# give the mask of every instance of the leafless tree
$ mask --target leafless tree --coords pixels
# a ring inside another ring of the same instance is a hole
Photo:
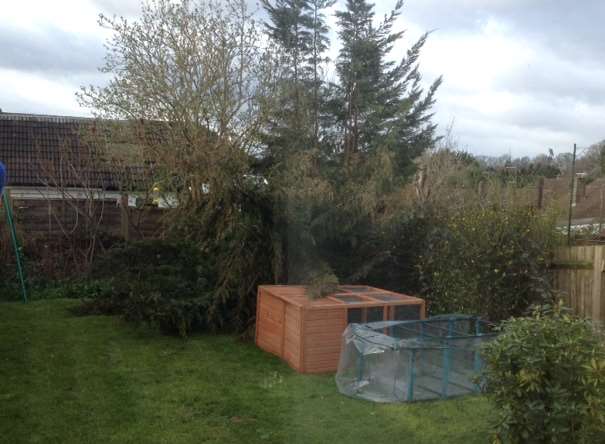
[[[182,1],[157,0],[143,5],[141,17],[135,23],[122,18],[100,17],[100,25],[113,31],[113,36],[108,42],[108,51],[102,71],[113,74],[108,86],[83,88],[79,96],[81,103],[94,110],[99,117],[138,122],[138,130],[147,151],[145,155],[154,160],[162,177],[160,188],[179,192],[180,208],[199,205],[207,189],[213,189],[211,196],[220,196],[220,190],[227,184],[244,177],[249,171],[249,161],[258,147],[259,130],[266,121],[275,86],[276,60],[246,6],[243,0],[213,1]]]

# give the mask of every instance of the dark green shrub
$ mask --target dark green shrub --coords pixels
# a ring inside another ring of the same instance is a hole
[[[497,321],[521,315],[533,304],[552,301],[549,270],[550,255],[556,241],[554,218],[537,212],[530,208],[491,208],[467,208],[437,223],[426,244],[421,258],[419,267],[423,290],[432,313],[459,312],[478,314],[493,321]]]
[[[205,197],[211,200],[200,206],[180,206],[173,216],[174,223],[171,228],[171,236],[181,239],[186,239],[199,246],[206,256],[211,259],[214,272],[212,276],[214,280],[208,310],[208,324],[209,328],[249,333],[254,327],[257,285],[274,282],[278,267],[274,247],[274,237],[276,228],[274,224],[272,202],[266,192],[250,184],[246,185],[241,183],[237,186],[227,187]]]
[[[208,310],[210,303],[210,298],[206,296],[197,298],[179,299],[168,298],[159,292],[134,291],[126,300],[123,309],[126,320],[136,322],[146,322],[157,327],[165,334],[177,334],[182,337],[186,337],[190,333],[194,331],[198,332],[207,330],[209,326],[208,319]]]
[[[420,282],[418,265],[426,248],[430,234],[434,229],[438,221],[430,211],[421,211],[417,208],[412,208],[399,214],[388,227],[384,234],[386,241],[384,250],[389,253],[380,264],[371,270],[368,275],[361,283],[410,294],[419,294],[422,289]]]
[[[113,293],[113,288],[109,281],[103,280],[78,280],[74,281],[62,281],[52,284],[47,283],[45,286],[40,285],[35,290],[33,296],[37,299],[60,299],[64,298],[71,299],[77,299],[86,298],[97,299],[110,297]]]
[[[216,283],[215,270],[198,247],[191,243],[154,240],[129,243],[113,248],[105,255],[95,262],[91,276],[104,282],[103,291],[89,293],[84,301],[75,311],[80,314],[122,314],[127,320],[135,322],[144,322],[157,326],[165,333],[185,336],[193,331],[202,331],[211,327],[208,317],[210,303]]]
[[[93,287],[93,291],[80,293],[78,297],[82,299],[81,304],[71,309],[74,314],[81,315],[114,315],[123,314],[125,309],[126,304],[131,294],[130,284],[123,281],[117,282],[108,279],[104,280],[95,281],[99,287]]]
[[[596,335],[588,322],[566,315],[558,305],[551,314],[536,309],[533,317],[512,319],[503,323],[502,332],[497,339],[487,345],[484,351],[486,387],[490,397],[498,408],[498,418],[494,443],[590,443],[605,442],[605,349],[601,338]]]
[[[150,240],[121,244],[111,249],[97,260],[93,266],[92,277],[99,279],[109,279],[115,281],[136,281],[147,282],[151,287],[158,286],[163,293],[181,293],[184,287],[194,284],[206,287],[214,278],[212,267],[199,248],[194,243],[186,242],[176,242],[160,240]],[[180,285],[174,281],[181,281]],[[178,288],[173,287],[176,283]]]

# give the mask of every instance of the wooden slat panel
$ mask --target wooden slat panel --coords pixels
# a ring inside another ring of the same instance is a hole
[[[13,201],[16,224],[21,231],[27,233],[28,237],[45,236],[62,239],[64,235],[60,228],[61,225],[70,228],[82,221],[82,216],[78,214],[73,205],[85,212],[89,202],[85,200],[67,202],[59,200],[33,199],[29,200],[17,199]],[[119,236],[121,232],[121,210],[112,199],[104,202],[96,201],[94,212],[101,217],[101,231],[114,236]],[[145,237],[149,237],[160,232],[162,227],[161,221],[167,210],[151,209],[131,209],[130,211],[136,213],[137,227]]]
[[[291,305],[287,305],[285,313],[285,327],[284,332],[285,336],[284,341],[284,349],[283,356],[290,365],[296,368],[300,367],[300,328],[299,330],[300,322],[300,308]]]
[[[572,263],[590,264],[592,267],[571,267],[557,268],[553,270],[553,281],[554,287],[561,295],[565,303],[572,309],[575,314],[597,321],[605,321],[605,281],[603,277],[605,254],[605,247],[598,245],[587,245],[562,248],[556,252],[555,261],[562,263]]]
[[[262,291],[259,298],[259,304],[257,324],[258,331],[257,340],[257,345],[267,351],[281,357],[283,328],[284,319],[283,314],[284,302]]]

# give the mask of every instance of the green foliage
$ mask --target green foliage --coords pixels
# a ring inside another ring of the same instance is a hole
[[[173,237],[186,239],[208,258],[212,261],[213,278],[210,286],[212,290],[208,308],[208,322],[214,328],[223,328],[243,331],[252,326],[255,313],[256,292],[258,285],[273,281],[274,262],[273,237],[275,228],[271,202],[264,185],[241,181],[233,186],[225,186],[213,196],[208,196],[204,206],[180,209],[171,231]]]
[[[383,251],[387,251],[380,265],[372,268],[364,280],[367,284],[411,294],[421,294],[422,288],[418,264],[420,263],[429,240],[429,236],[435,231],[436,217],[428,212],[423,212],[416,208],[411,208],[407,211],[402,211],[386,226],[384,235],[388,243]]]
[[[75,280],[60,281],[50,285],[36,289],[34,295],[34,299],[79,299],[83,298],[100,299],[107,298],[114,293],[113,288],[109,281],[103,280],[86,280],[81,279]]]
[[[505,208],[492,206],[487,208],[477,207],[466,207],[436,222],[422,256],[419,266],[423,289],[433,313],[458,312],[478,314],[487,319],[497,321],[521,315],[530,305],[550,300],[551,294],[549,279],[549,254],[556,242],[555,221],[553,215],[541,214],[530,208]]]
[[[219,322],[209,316],[209,309],[216,284],[216,273],[214,267],[195,244],[184,242],[172,242],[155,240],[130,243],[115,247],[95,263],[91,276],[100,283],[88,285],[81,296],[86,298],[75,311],[80,314],[122,314],[128,321],[145,322],[157,326],[165,333],[186,336],[193,331],[202,331]]]
[[[126,320],[137,323],[144,322],[156,326],[165,334],[177,334],[182,337],[186,337],[193,332],[203,332],[211,328],[208,317],[210,302],[209,294],[204,294],[199,297],[186,297],[174,298],[168,297],[160,291],[152,291],[145,285],[136,285],[123,305],[122,311]]]
[[[315,13],[330,5],[330,1],[264,1],[271,22],[267,25],[268,35],[286,53],[287,77],[280,84],[280,107],[274,111],[264,139],[267,146],[262,163],[270,184],[274,213],[273,220],[278,231],[274,239],[278,279],[289,283],[310,284],[312,297],[327,293],[339,282],[360,282],[391,259],[393,223],[402,207],[401,188],[414,168],[412,159],[436,141],[430,112],[439,80],[425,92],[420,85],[418,58],[427,36],[422,37],[399,62],[391,61],[394,45],[402,38],[403,32],[394,30],[395,22],[401,12],[403,2],[396,2],[393,12],[381,21],[375,20],[373,5],[364,0],[348,1],[337,14],[339,35],[342,45],[337,62],[338,82],[324,87],[318,75],[317,58],[327,47],[327,27],[322,18],[311,21]],[[313,53],[310,37],[319,35],[319,49]],[[312,54],[304,64],[298,54]],[[297,69],[298,65],[313,68],[309,71]]]
[[[488,391],[499,412],[494,442],[515,444],[528,443],[590,443],[603,442],[605,435],[605,349],[601,338],[597,336],[589,322],[574,318],[562,312],[561,306],[555,306],[553,310],[535,309],[533,318],[518,318],[503,322],[502,332],[497,339],[487,345],[484,351],[486,366],[485,375]]]
[[[149,240],[122,244],[111,249],[94,264],[91,276],[98,279],[107,279],[117,282],[142,282],[150,288],[156,288],[166,295],[172,297],[189,297],[196,291],[194,287],[207,288],[213,279],[212,267],[200,250],[194,243],[157,240]]]

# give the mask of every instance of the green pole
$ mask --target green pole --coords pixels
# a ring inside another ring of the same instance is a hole
[[[416,373],[416,349],[411,349],[409,357],[409,363],[408,361],[409,371],[409,376],[407,394],[407,401],[411,403],[414,399],[414,388]]]
[[[442,397],[445,398],[449,395],[448,394],[449,378],[451,363],[450,339],[453,335],[453,319],[448,317],[448,333],[447,338],[445,342],[446,345],[443,351],[443,364],[442,387]]]
[[[364,373],[364,359],[363,352],[360,352],[359,355],[357,364],[358,368],[358,371],[357,380],[359,384],[362,381]]]
[[[21,250],[19,246],[13,219],[12,208],[7,193],[2,193],[3,201],[4,205],[12,241],[15,252],[17,266],[17,270],[21,286],[23,302],[27,303],[28,299],[27,294],[26,283],[22,264],[21,255]]]
[[[474,364],[473,368],[476,377],[479,378],[483,364],[481,359],[480,350],[481,343],[475,345],[474,358]],[[476,317],[475,322],[475,335],[477,339],[482,335],[481,330],[480,319]],[[479,379],[476,385],[476,389],[478,392],[481,391],[481,383]]]

